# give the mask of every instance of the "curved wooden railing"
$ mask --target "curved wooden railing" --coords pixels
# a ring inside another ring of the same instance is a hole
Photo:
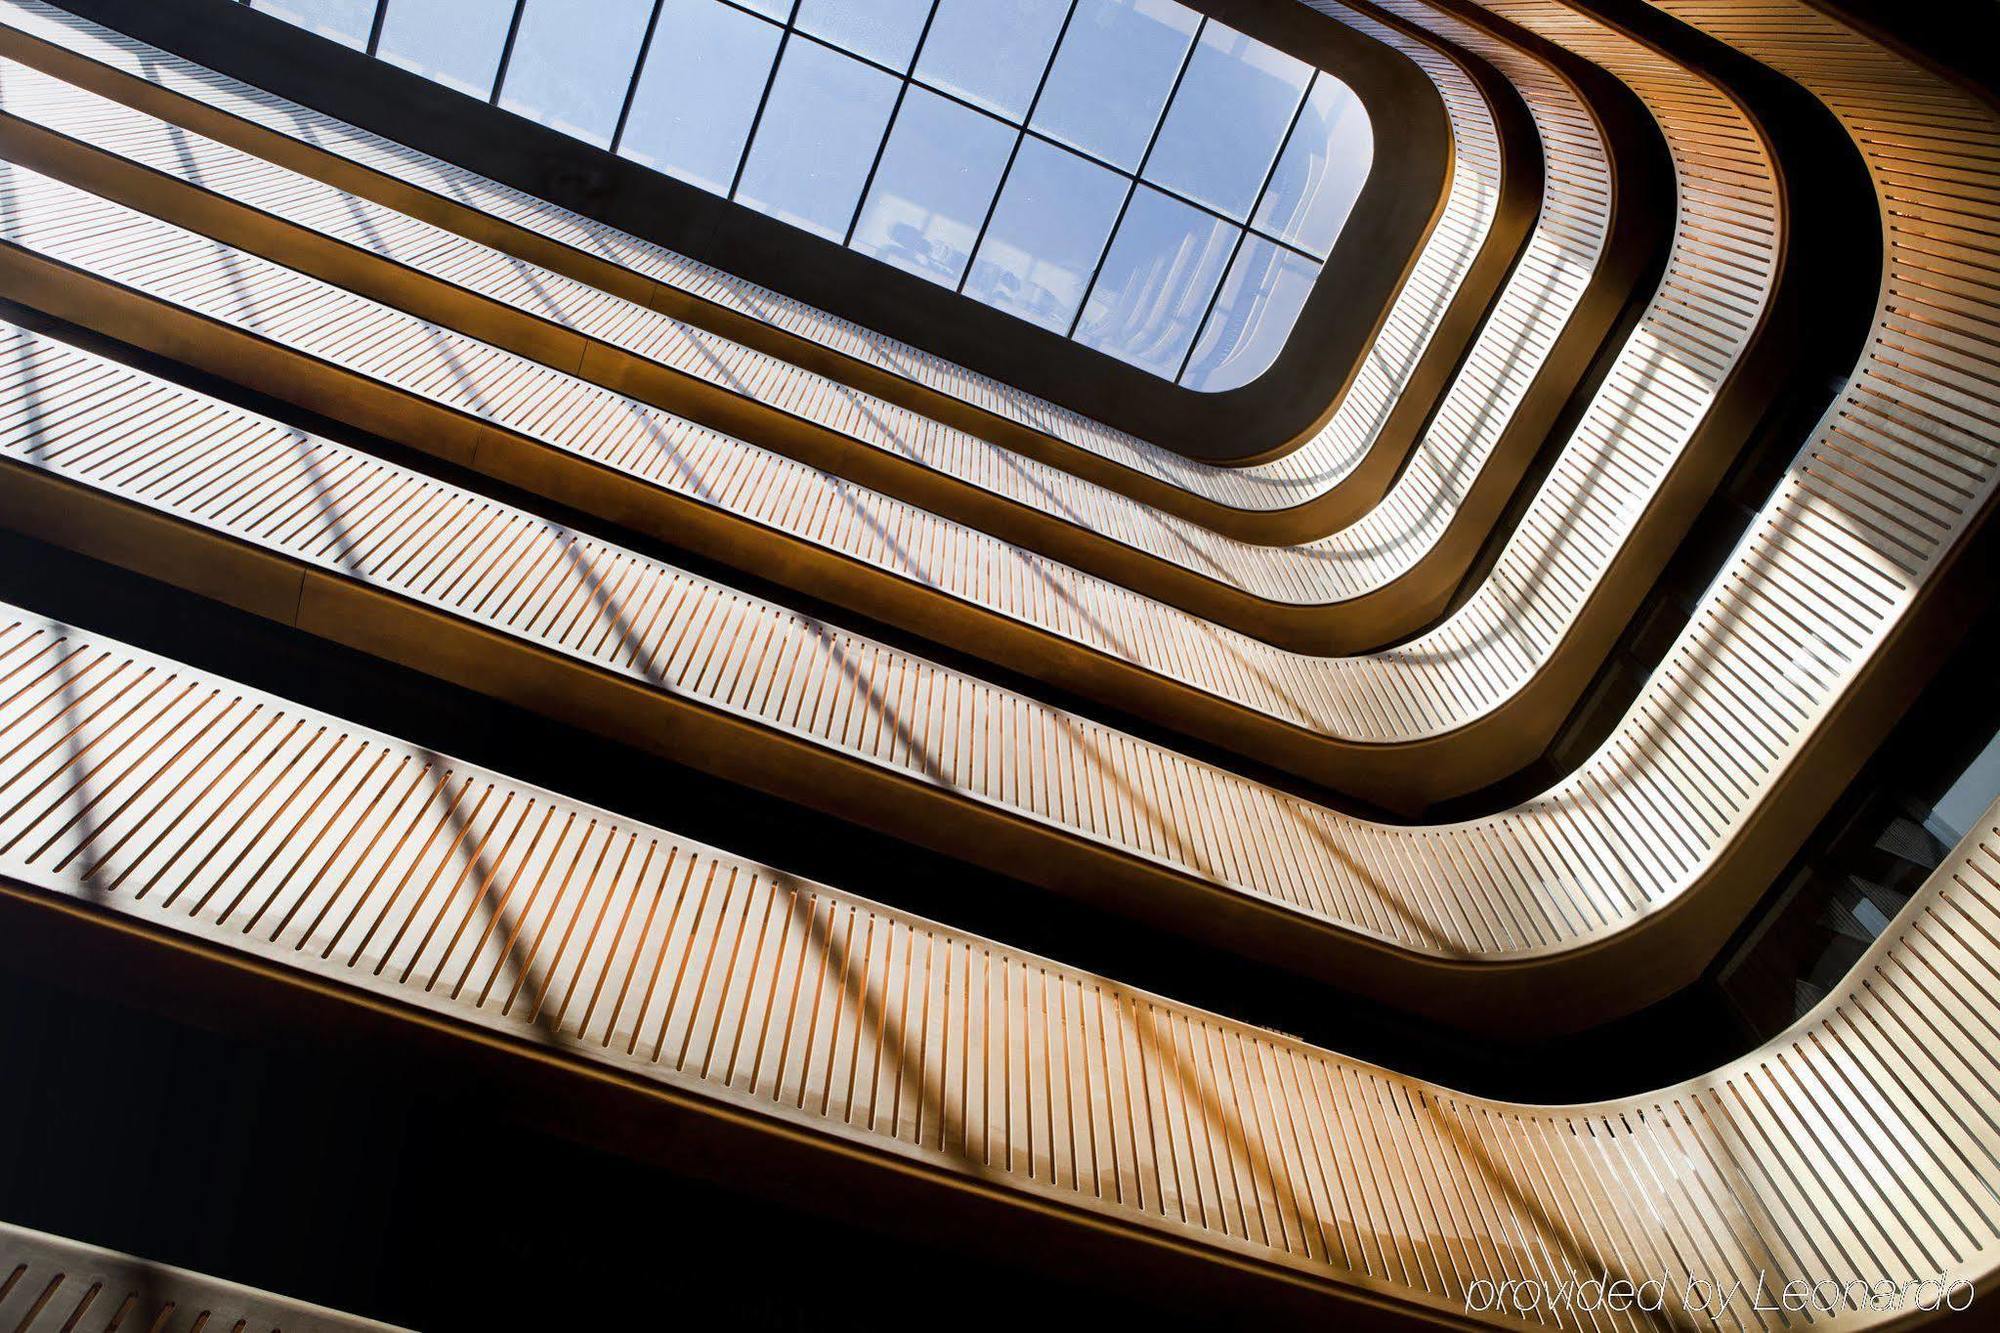
[[[26,60],[83,55],[90,69],[65,60],[56,70],[231,143],[596,286],[707,326],[723,315],[720,331],[773,353],[778,374],[799,386],[792,399],[829,392],[861,402],[888,421],[902,412],[874,394],[1059,466],[1050,483],[1091,495],[1065,469],[1215,529],[1283,541],[1286,526],[1316,537],[1341,520],[1287,512],[1320,503],[1352,515],[1355,503],[1332,494],[1367,454],[1431,349],[1430,341],[1486,247],[1503,191],[1500,135],[1484,95],[1459,58],[1441,44],[1329,0],[1320,11],[1409,58],[1435,84],[1452,126],[1453,176],[1437,220],[1335,417],[1303,445],[1263,465],[1238,468],[1199,463],[594,221],[55,10],[37,0],[7,0],[4,35],[9,53]],[[1007,450],[980,468],[939,471],[983,486],[1005,478]],[[752,353],[690,332],[713,353],[764,366]],[[831,391],[806,365],[856,389]],[[1413,421],[1393,445],[1398,457],[1414,438]],[[1460,350],[1441,348],[1447,363]]]
[[[1831,996],[1785,1034],[1708,1075],[1639,1096],[1576,1106],[1528,1106],[1462,1094],[1183,1005],[757,865],[89,634],[0,609],[0,892],[363,1001],[491,1042],[529,1062],[625,1082],[652,1099],[646,1125],[665,1142],[710,1143],[687,1120],[726,1119],[760,1159],[780,1145],[1034,1210],[1050,1224],[1151,1242],[1370,1311],[1487,1323],[1618,1329],[1789,1326],[1749,1310],[1797,1286],[1815,1301],[1810,1326],[1885,1326],[1965,1303],[2000,1265],[2000,951],[2000,802],[1984,816]],[[1622,1282],[1665,1313],[1620,1312],[1589,1284]]]
[[[1370,647],[1420,623],[1422,609],[1451,590],[1622,302],[1633,275],[1621,264],[1593,286],[1610,220],[1611,170],[1595,125],[1568,84],[1548,72],[1537,88],[1553,140],[1546,213],[1444,410],[1374,527],[1288,549],[1235,539],[766,354],[742,347],[549,270],[522,271],[521,261],[271,164],[257,177],[250,160],[212,142],[170,142],[129,110],[124,163],[95,152],[112,116],[95,97],[67,109],[44,93],[31,116],[9,118],[6,146],[19,160],[129,199],[158,214],[651,403],[690,413],[695,419],[1264,639],[1318,651]],[[1346,495],[1344,514],[1311,520],[1314,537],[1364,512],[1388,487],[1408,449],[1374,448],[1390,415],[1410,407],[1404,390],[1451,293],[1422,262],[1410,298],[1397,306],[1332,424],[1348,461],[1330,470],[1323,456],[1310,464]],[[25,35],[48,25],[0,27],[0,44],[43,51]],[[1431,600],[1413,602],[1400,587],[1421,578]],[[1376,478],[1364,497],[1349,483],[1358,467]],[[91,40],[83,50],[131,56],[121,45]],[[1468,167],[1461,188],[1474,190],[1484,175]],[[55,26],[81,46],[94,36]],[[14,12],[18,26],[40,16]]]
[[[133,1333],[353,1333],[395,1333],[392,1326],[10,1224],[0,1223],[0,1324],[15,1333],[72,1333],[129,1330]]]
[[[28,300],[383,432],[866,612],[963,646],[1323,783],[1402,809],[1486,784],[1537,754],[1670,540],[1639,540],[1647,491],[1700,489],[1727,451],[1689,463],[1661,444],[1691,443],[1752,325],[1720,315],[1684,332],[1673,312],[1715,284],[1691,262],[1713,227],[1763,228],[1766,251],[1776,248],[1774,196],[1714,207],[1713,143],[1756,144],[1749,122],[1713,95],[1690,97],[1675,119],[1697,216],[1651,320],[1635,338],[1504,563],[1509,594],[1478,600],[1432,635],[1398,651],[1349,661],[1288,653],[1008,546],[909,504],[866,493],[757,449],[364,300],[80,195],[20,188],[7,239],[60,268],[29,279]],[[644,330],[645,312],[101,99],[9,63],[6,124],[44,129],[96,160],[139,162],[150,170],[129,187],[150,206],[167,176],[205,184],[207,198],[248,197],[264,217],[340,235],[375,251],[425,256],[435,268],[521,304],[564,300],[600,323]],[[1477,427],[1470,386],[1491,387],[1499,400],[1484,422],[1507,423],[1533,377],[1504,365],[1503,347],[1532,363],[1548,351],[1583,296],[1611,187],[1594,136],[1574,134],[1550,198],[1567,202],[1545,224],[1446,408],[1441,437]],[[1348,533],[1384,569],[1451,538],[1469,556],[1461,497],[1501,468],[1477,448],[1452,461],[1427,444],[1385,506]],[[1331,561],[1328,549],[1294,548],[1321,561],[1320,583],[1363,594],[1333,610],[1426,617],[1446,587],[1368,589],[1369,576]],[[1532,652],[1490,633],[1493,615],[1512,613],[1539,626]],[[1536,102],[1558,108],[1570,86],[1523,62]],[[1644,425],[1628,423],[1632,396],[1668,384]],[[590,347],[573,341],[541,352],[559,365],[589,360]],[[1588,505],[1621,521],[1576,524]],[[201,318],[184,329],[162,320],[175,309]],[[1541,313],[1522,313],[1533,292],[1548,298]],[[225,288],[207,277],[219,265],[234,275]],[[1587,606],[1596,635],[1575,631]],[[124,238],[106,245],[89,221]],[[637,495],[606,485],[608,468]],[[1597,224],[1570,229],[1594,205]],[[273,346],[305,357],[310,375]]]
[[[994,857],[1042,879],[1462,1023],[1577,1024],[1664,993],[1692,975],[1835,789],[1892,676],[1902,636],[1990,506],[1994,483],[1995,389],[1973,366],[1995,323],[1990,252],[1956,244],[1950,301],[1929,298],[1928,251],[1892,245],[1884,322],[1845,389],[1620,725],[1591,759],[1553,790],[1501,815],[1439,829],[1394,828],[1354,819],[686,575],[653,561],[43,340],[15,336],[7,346],[6,520],[344,640],[957,853]],[[1945,88],[1962,154],[1922,175],[1899,172],[1888,145],[1863,136],[1860,147],[1900,210],[1963,215],[1991,184],[1981,144],[2000,142],[1990,110]]]

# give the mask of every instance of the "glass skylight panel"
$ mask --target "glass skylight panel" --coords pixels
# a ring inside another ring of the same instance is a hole
[[[737,201],[837,242],[843,241],[890,117],[900,85],[896,78],[814,41],[793,39],[786,46],[738,186]]]
[[[1240,230],[1226,222],[1141,184],[1136,191],[1105,259],[1075,335],[1076,340],[1155,374],[1173,379],[1178,373]]]
[[[252,0],[251,8],[349,46],[360,49],[366,47],[373,22],[375,9],[374,0]]]
[[[399,67],[478,97],[497,89],[499,105],[670,175],[1199,391],[1222,392],[1254,381],[1280,354],[1373,167],[1373,130],[1361,99],[1340,79],[1172,0],[380,0],[242,0],[289,22],[364,50],[374,29],[377,54]]]
[[[1200,20],[1195,12],[1170,0],[1078,0],[1033,120],[1034,128],[1125,170],[1137,169]]]
[[[1996,734],[1958,775],[1924,820],[1925,828],[1942,841],[1948,839],[1954,843],[1979,819],[1996,794],[2000,794],[2000,734]],[[1984,803],[1978,803],[1982,794],[1986,799]]]
[[[915,70],[919,80],[1017,122],[1026,116],[1069,9],[1069,0],[940,0]]]
[[[731,188],[782,36],[779,28],[716,0],[664,0],[619,148],[621,155],[726,197]]]
[[[957,286],[1018,134],[1012,127],[917,87],[907,93],[890,134],[850,245],[855,249],[939,283]]]
[[[867,59],[905,72],[909,67],[931,7],[930,0],[801,0],[794,22],[796,29],[825,39]]]
[[[387,0],[376,54],[392,64],[483,100],[490,95],[516,0]]]
[[[505,74],[500,106],[600,147],[609,145],[638,57],[638,52],[652,7],[651,0],[592,0],[586,22],[572,0],[526,0]]]
[[[1313,260],[1253,234],[1243,240],[1180,382],[1186,387],[1205,392],[1219,392],[1247,385],[1269,368],[1283,348],[1322,268]]]
[[[977,300],[1059,333],[1068,331],[1128,188],[1127,179],[1077,155],[1029,137],[1022,142],[963,291]]]
[[[1343,82],[1323,72],[1318,75],[1252,223],[1255,228],[1322,257],[1330,251],[1364,185],[1371,167],[1374,141],[1370,121],[1359,97]]]
[[[1203,28],[1145,169],[1145,178],[1239,220],[1247,219],[1313,72],[1307,64],[1212,21]]]

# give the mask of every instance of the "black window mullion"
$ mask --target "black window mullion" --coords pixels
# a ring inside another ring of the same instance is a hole
[[[999,116],[953,93],[934,88],[915,73],[943,0],[933,0],[906,70],[820,42],[848,57],[897,78],[899,85],[891,112],[843,234],[843,244],[851,246],[912,84],[918,82],[942,100],[1015,127],[1016,137],[974,235],[957,290],[964,293],[1027,139],[1031,137],[1126,179],[1127,190],[1093,262],[1080,302],[1065,331],[1073,339],[1102,275],[1102,266],[1121,232],[1138,189],[1145,186],[1237,231],[1221,274],[1195,326],[1195,335],[1172,380],[1178,382],[1187,372],[1195,352],[1216,316],[1224,289],[1249,235],[1322,268],[1325,258],[1175,190],[1146,182],[1145,175],[1209,21],[1204,15],[1197,24],[1135,168],[1129,171],[1031,127],[1083,0],[1070,0],[1027,106],[1018,121]],[[819,41],[796,29],[798,5],[795,0],[781,26],[781,36],[725,197],[735,199],[793,36]],[[610,151],[619,152],[664,12],[665,0],[654,0],[610,140]],[[1256,217],[1298,133],[1318,80],[1333,76],[1317,68],[1302,91],[1252,201],[1248,217]],[[511,68],[529,0],[515,0],[486,101],[498,105]],[[376,59],[392,0],[376,0],[364,48]],[[770,24],[775,21],[735,0],[719,0],[724,5]]]
[[[1016,139],[968,253],[966,269],[955,289],[962,293],[971,276],[976,259],[1010,178],[1021,146],[1028,134],[1027,126],[1035,113],[1076,12],[1079,0],[1069,0],[1069,5],[1028,105],[1022,116]]]
[[[1031,124],[1035,113],[1044,94],[1051,75],[1077,11],[1080,0],[1070,0],[1066,13],[1029,103],[1022,116],[1020,123],[1024,130]]]
[[[1109,249],[1117,236],[1132,199],[1141,183],[1136,177],[1127,177],[1128,189],[1112,225],[1108,231],[1093,262],[1083,294],[1064,334],[1068,338],[1075,339],[1082,316],[1094,291],[1103,263],[1108,256]]]
[[[888,142],[896,127],[900,114],[913,80],[913,73],[936,17],[938,0],[933,0],[909,63],[909,73],[902,75],[891,116],[885,127],[858,196],[842,241],[843,245],[851,247],[858,222],[885,154]]]
[[[1321,77],[1332,77],[1322,70],[1316,70],[1313,80],[1309,80],[1274,157],[1261,182],[1245,223],[1246,227],[1268,241],[1314,262],[1323,264],[1324,260],[1299,246],[1285,241],[1254,226],[1253,222],[1275,177],[1276,170],[1289,150],[1310,99],[1314,86]]]
[[[1309,79],[1301,94],[1284,134],[1255,194],[1246,222],[1239,231],[1227,262],[1197,326],[1195,335],[1174,377],[1174,383],[1179,384],[1185,375],[1220,302],[1234,264],[1241,253],[1246,236],[1253,235],[1296,253],[1304,253],[1250,227],[1248,220],[1255,217],[1302,117],[1314,84],[1319,76],[1317,70],[1313,79]]]
[[[1317,255],[1294,244],[1270,235],[1260,229],[1245,227],[1246,231],[1279,248],[1306,260],[1315,265],[1323,267],[1326,261],[1325,257]]]
[[[1276,245],[1316,262],[1323,262],[1321,258],[1295,244],[1280,239],[1222,212],[1210,205],[1155,182],[1145,181],[1148,188],[1233,227],[1244,227]],[[1038,131],[1028,129],[1026,136],[1083,159],[1121,177],[1131,179],[1132,173]],[[1267,172],[1265,183],[1266,189],[1273,173]]]
[[[1016,129],[1021,128],[1017,122],[921,79],[840,46],[826,38],[795,29],[794,34],[800,41],[821,47],[836,55],[905,82],[913,83],[928,94],[984,117]],[[1058,145],[1120,174],[1130,174],[1083,151]],[[1058,142],[1036,131],[1028,131],[1030,136],[1052,143]]]
[[[1157,144],[1158,139],[1177,96],[1209,20],[1205,15],[1200,19],[1165,100],[1158,114],[1139,163],[1132,173],[1135,179],[1144,179],[1144,173]]]
[[[1018,129],[1023,127],[1024,120],[1018,120],[979,105],[917,74],[913,66],[911,72],[905,76],[918,84],[933,95]],[[1052,65],[1055,53],[1052,49],[1050,60],[1046,63],[1042,79],[1038,84],[1028,110],[1023,116],[1031,116],[1034,108],[1038,101]],[[892,74],[897,72],[892,68],[869,60],[861,56],[853,57]],[[1046,135],[1038,131],[1029,130],[1032,136],[1048,142],[1056,142]],[[1093,161],[1101,161],[1087,153],[1071,149]],[[1060,42],[1062,32],[1067,30],[1067,19],[1058,35],[1057,41]],[[802,34],[809,39],[823,42],[824,39],[814,38],[809,34]],[[1074,9],[1075,0],[1072,0],[1072,13]],[[1115,172],[1120,168],[1111,167]]]
[[[1241,253],[1245,237],[1251,233],[1239,227],[1229,255],[1221,271],[1215,288],[1208,299],[1201,318],[1196,325],[1194,335],[1172,379],[1177,385],[1185,374],[1220,301],[1220,297],[1227,283],[1231,269]]]
[[[1314,77],[1307,82],[1269,166],[1264,174],[1245,219],[1247,228],[1257,215],[1265,196],[1286,153],[1301,121],[1313,89],[1320,74],[1316,71]]]
[[[1139,163],[1131,174],[1131,185],[1097,258],[1083,297],[1065,335],[1074,338],[1083,313],[1100,277],[1102,264],[1117,237],[1157,143],[1158,138],[1171,109],[1209,20],[1203,15],[1191,37],[1189,45],[1153,127]]]
[[[785,18],[774,19],[769,15],[740,3],[736,0],[717,0],[717,2],[729,8],[758,19],[774,26],[784,27],[791,21],[791,11]],[[791,9],[796,10],[796,2]]]
[[[890,136],[893,132],[910,85],[905,81],[899,87],[892,109],[891,115],[885,125],[870,165],[850,214],[850,219],[843,233],[841,244],[851,246],[860,215],[885,153]]]
[[[793,34],[792,30],[788,25],[781,36],[757,107],[747,134],[726,197],[734,200],[763,119],[766,108]]]
[[[516,0],[515,5],[487,101],[491,104],[497,105],[512,57],[526,5],[529,0]]]
[[[662,12],[665,0],[654,0],[638,52],[638,56],[625,92],[608,146],[608,151],[615,154],[619,151],[636,95],[636,91],[643,73]]]

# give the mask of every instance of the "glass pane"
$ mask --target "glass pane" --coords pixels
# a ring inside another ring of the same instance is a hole
[[[823,38],[868,59],[907,71],[930,8],[930,0],[802,0],[795,22],[798,29]]]
[[[790,18],[794,0],[736,0],[740,6],[768,16],[779,21],[786,21]]]
[[[1320,264],[1251,234],[1242,244],[1181,383],[1191,389],[1215,393],[1247,384],[1267,370],[1283,348],[1320,272]]]
[[[514,0],[388,0],[377,54],[390,63],[481,99],[489,96],[515,5]]]
[[[904,99],[852,241],[853,248],[942,284],[956,286],[1018,134],[1013,127],[914,87]]]
[[[917,66],[918,77],[947,92],[1019,122],[1027,111],[1069,7],[1068,0],[941,0]]]
[[[1078,341],[1168,379],[1177,374],[1240,229],[1149,188],[1140,185],[1112,243],[1075,336]]]
[[[350,46],[365,49],[374,18],[375,0],[253,0],[251,8]]]
[[[1300,118],[1251,225],[1322,257],[1331,249],[1365,183],[1372,163],[1373,139],[1369,118],[1359,98],[1341,81],[1323,73],[1317,77]]]
[[[526,0],[499,103],[506,109],[602,147],[608,145],[638,57],[638,48],[652,7],[650,0],[592,0],[588,22],[581,21],[573,0]]]
[[[1937,802],[1931,814],[1925,821],[1925,827],[1944,843],[1953,844],[1963,837],[2000,791],[2000,735],[1996,735],[1967,766]]]
[[[714,0],[665,0],[619,150],[622,155],[724,196],[729,193],[778,45],[782,29]]]
[[[787,46],[736,195],[739,202],[836,241],[842,241],[891,114],[899,82],[891,76],[814,42],[793,39]]]
[[[1313,71],[1302,62],[1213,21],[1205,27],[1169,109],[1145,177],[1240,220],[1247,218]]]
[[[1067,332],[1128,187],[1125,179],[1073,154],[1030,138],[1023,141],[966,284],[965,294],[1056,332]]]
[[[1032,124],[1063,141],[1128,170],[1137,167],[1199,20],[1194,12],[1170,0],[1079,0]]]

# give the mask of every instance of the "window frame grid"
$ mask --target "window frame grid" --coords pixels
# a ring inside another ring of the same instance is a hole
[[[1201,12],[1135,167],[1129,171],[1031,126],[1082,0],[1069,0],[1029,100],[1018,123],[917,76],[942,0],[932,0],[905,69],[899,69],[797,28],[799,0],[787,0],[783,20],[737,0],[709,0],[781,30],[758,102],[739,152],[725,199],[734,204],[787,49],[795,37],[899,80],[894,103],[838,244],[850,248],[911,85],[1011,130],[1016,136],[966,255],[964,270],[950,289],[963,296],[1024,143],[1031,138],[1123,178],[1125,196],[1085,278],[1081,298],[1062,336],[1073,342],[1140,184],[1235,230],[1230,249],[1194,327],[1193,337],[1171,377],[1134,365],[1141,372],[1180,386],[1208,329],[1247,236],[1255,236],[1314,265],[1322,274],[1334,247],[1323,257],[1254,225],[1254,221],[1297,132],[1317,79],[1338,76],[1305,60],[1309,70],[1243,221],[1143,175],[1212,17]],[[652,0],[606,151],[620,156],[633,105],[659,26],[666,0]],[[498,106],[529,0],[514,0],[507,29],[485,102]],[[375,0],[362,52],[375,59],[389,8],[400,0]],[[256,0],[235,1],[256,9]]]

